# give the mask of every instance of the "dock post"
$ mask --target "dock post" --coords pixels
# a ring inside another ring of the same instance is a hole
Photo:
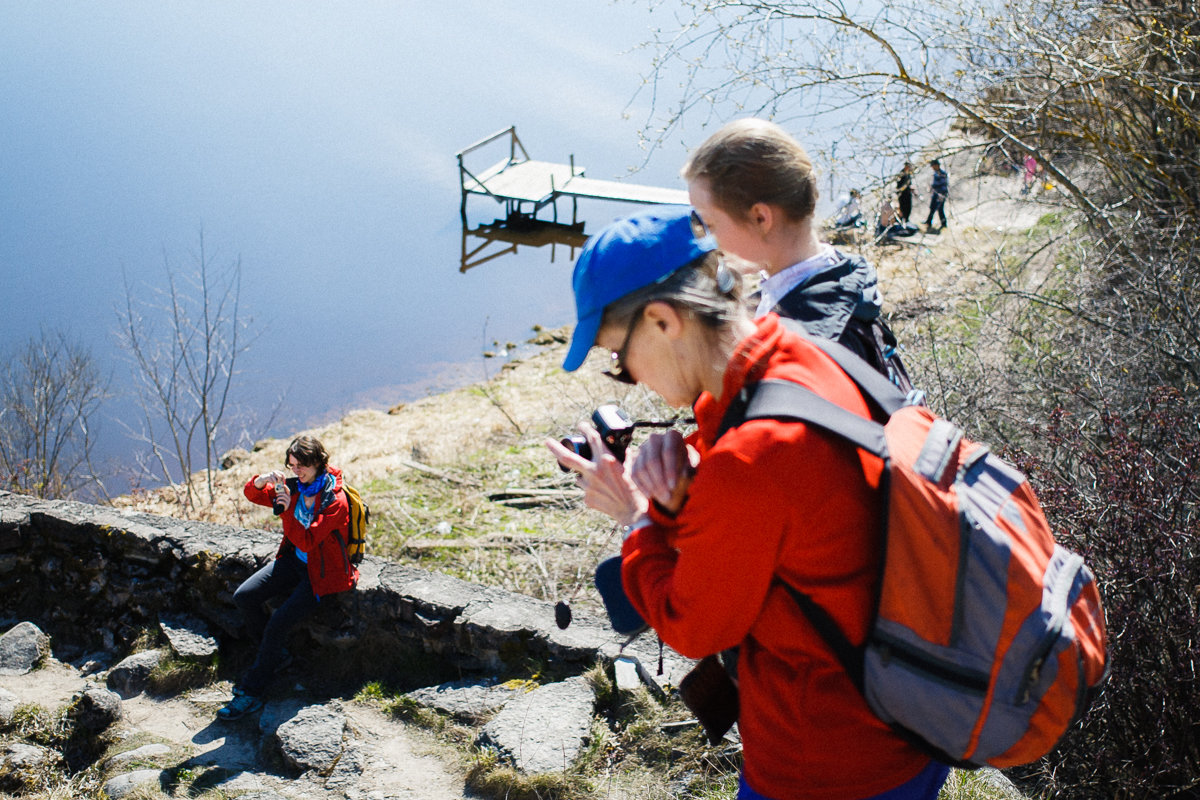
[[[467,212],[466,212],[468,193],[464,177],[465,171],[462,152],[457,155],[459,170],[459,182],[461,194],[460,207],[460,215],[464,231],[467,227]],[[465,239],[464,241],[464,251],[465,249]]]

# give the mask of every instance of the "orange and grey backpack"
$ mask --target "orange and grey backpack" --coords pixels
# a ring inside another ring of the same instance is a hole
[[[743,390],[723,419],[722,432],[751,419],[797,420],[820,427],[881,458],[885,466],[881,493],[885,507],[885,548],[877,607],[865,643],[855,647],[824,608],[796,588],[784,585],[856,683],[874,714],[937,759],[952,765],[1007,767],[1033,762],[1049,752],[1086,709],[1107,675],[1105,619],[1095,578],[1080,556],[1057,544],[1031,487],[1021,473],[924,406],[908,404],[903,392],[847,349],[827,340],[807,337],[841,365],[886,422],[865,419],[790,381],[764,380]]]

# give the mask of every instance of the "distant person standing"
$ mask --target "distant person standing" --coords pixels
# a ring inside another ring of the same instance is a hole
[[[948,195],[949,186],[947,172],[942,168],[939,160],[935,159],[930,162],[934,172],[932,177],[930,203],[928,216],[924,223],[927,228],[932,228],[932,222],[935,215],[939,216],[941,225],[939,229],[944,229],[947,225],[947,219],[944,209],[944,205]]]
[[[912,186],[913,172],[912,163],[906,161],[896,181],[896,186],[899,208],[899,219],[907,227],[911,214],[914,195]]]

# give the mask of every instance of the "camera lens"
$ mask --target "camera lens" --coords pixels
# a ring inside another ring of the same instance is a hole
[[[591,460],[592,456],[592,452],[589,444],[584,436],[580,435],[571,435],[560,440],[560,444],[567,449],[587,460]],[[566,473],[572,469],[560,463],[560,469]]]

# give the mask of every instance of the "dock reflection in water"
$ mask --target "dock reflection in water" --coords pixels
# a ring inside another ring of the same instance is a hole
[[[465,272],[471,268],[508,254],[516,255],[519,246],[538,248],[549,245],[551,249],[550,262],[555,262],[557,245],[568,247],[567,257],[571,260],[575,259],[577,249],[583,245],[588,237],[584,232],[584,222],[562,223],[537,219],[520,213],[471,229],[464,223],[462,231],[462,253],[459,272]]]

